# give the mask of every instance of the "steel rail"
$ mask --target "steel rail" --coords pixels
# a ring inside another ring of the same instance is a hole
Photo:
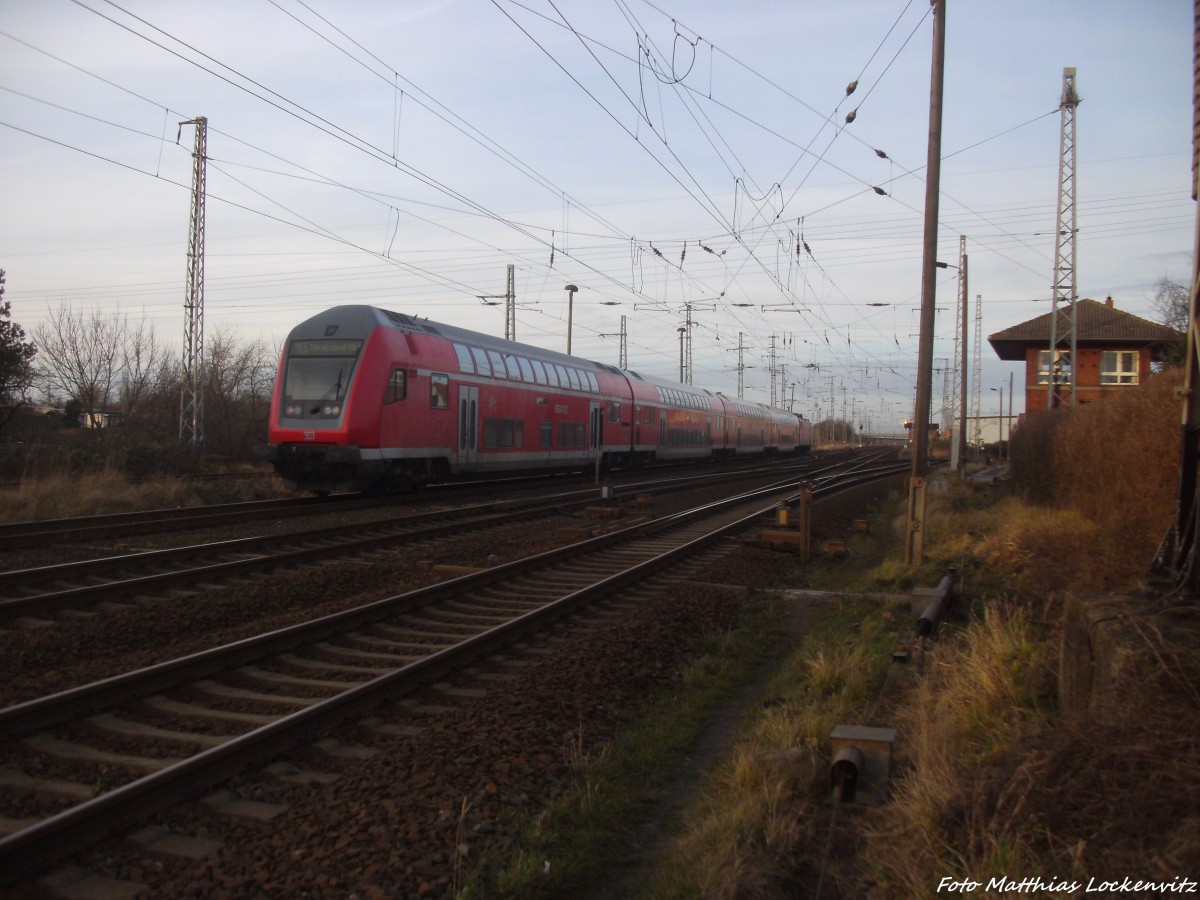
[[[497,501],[435,512],[408,514],[353,526],[362,536],[349,535],[344,525],[214,542],[27,569],[0,571],[0,592],[10,593],[40,583],[67,581],[142,566],[160,566],[190,559],[253,553],[250,557],[115,579],[111,581],[0,599],[0,620],[46,614],[116,596],[130,596],[205,579],[219,579],[243,573],[340,555],[349,555],[382,546],[390,546],[414,537],[422,539],[450,534],[464,527],[479,528],[502,524],[524,516],[594,502],[597,493],[592,488],[554,495],[550,497]],[[643,482],[630,489],[683,490],[717,476],[707,475]],[[286,547],[305,542],[322,542],[299,549],[260,553],[263,548]],[[757,477],[763,470],[737,472],[737,479]]]
[[[341,494],[328,497],[300,497],[111,514],[18,522],[0,522],[0,548],[16,549],[69,540],[88,540],[174,530],[194,529],[281,515],[321,514],[343,506],[353,508],[385,507],[396,498],[372,498],[357,494]],[[440,490],[478,489],[488,485],[510,487],[513,480],[497,480],[481,482],[454,482],[435,486]],[[810,463],[819,461],[813,458],[802,458]],[[646,481],[652,486],[657,481]]]
[[[42,727],[80,714],[83,710],[156,692],[162,689],[389,616],[435,598],[508,579],[571,557],[687,526],[704,517],[733,512],[732,517],[703,534],[493,628],[246,733],[0,839],[0,869],[10,880],[33,866],[88,845],[128,821],[151,813],[241,771],[264,757],[280,753],[302,740],[390,697],[411,690],[512,642],[602,595],[638,583],[775,510],[780,502],[796,501],[799,485],[790,479],[784,484],[761,488],[523,560],[298,625],[1,710],[0,727],[8,733]],[[853,484],[905,470],[892,468],[846,477],[828,476],[816,491],[825,495],[841,484]]]

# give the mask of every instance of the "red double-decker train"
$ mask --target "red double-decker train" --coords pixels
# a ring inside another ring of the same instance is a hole
[[[270,414],[268,459],[290,487],[318,493],[345,490],[399,490],[465,475],[475,476],[588,467],[623,468],[651,462],[804,452],[811,446],[811,424],[797,414],[603,364],[370,306],[333,307],[294,327],[281,356]]]

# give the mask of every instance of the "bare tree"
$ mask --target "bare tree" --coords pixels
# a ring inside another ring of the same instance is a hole
[[[264,341],[241,342],[229,330],[218,330],[207,341],[205,356],[205,445],[209,452],[240,458],[250,458],[255,446],[266,443],[266,428],[275,372],[275,361]]]
[[[1164,276],[1157,281],[1153,307],[1161,323],[1177,331],[1186,332],[1188,328],[1189,308],[1189,290],[1187,286],[1173,281]]]
[[[33,336],[41,352],[41,366],[51,390],[57,389],[78,403],[83,414],[89,418],[102,411],[109,405],[120,374],[122,345],[127,323],[120,317],[105,317],[95,310],[89,316],[71,311],[64,302],[56,309],[51,309],[49,321],[34,328]]]
[[[1187,286],[1173,281],[1164,276],[1157,282],[1155,295],[1152,304],[1160,322],[1178,332],[1185,333],[1189,330],[1190,306],[1190,292]],[[1185,344],[1180,344],[1164,348],[1163,366],[1182,365],[1186,351]]]
[[[121,361],[119,393],[123,412],[130,417],[135,416],[140,410],[140,406],[155,386],[156,380],[163,374],[162,369],[168,353],[157,339],[152,325],[141,319],[135,325],[126,325],[121,346]]]

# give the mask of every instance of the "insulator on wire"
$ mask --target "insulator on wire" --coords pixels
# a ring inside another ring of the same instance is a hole
[[[845,118],[845,123],[848,124],[852,123],[855,119],[857,114],[857,109],[853,109],[847,114]]]
[[[882,188],[877,186],[873,186],[873,191],[877,194],[883,196],[887,196],[886,191]]]
[[[874,151],[877,156],[882,159],[889,159],[888,155],[883,150],[879,149],[875,149]]]
[[[846,91],[846,96],[853,94],[857,87],[859,81],[855,80],[847,84]]]

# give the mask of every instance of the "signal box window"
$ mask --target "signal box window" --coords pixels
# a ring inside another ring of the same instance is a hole
[[[385,405],[406,399],[407,383],[406,377],[407,373],[405,369],[394,369],[390,375],[385,395]]]
[[[1100,380],[1102,385],[1131,384],[1138,384],[1138,353],[1134,351],[1105,351],[1101,353]]]
[[[1070,384],[1072,380],[1072,373],[1071,356],[1069,351],[1055,351],[1054,364],[1054,384]],[[1038,384],[1050,384],[1050,351],[1039,351],[1038,358]]]
[[[447,375],[433,374],[431,377],[431,407],[437,409],[444,409],[448,408],[448,399],[449,393],[448,384],[449,380]]]

